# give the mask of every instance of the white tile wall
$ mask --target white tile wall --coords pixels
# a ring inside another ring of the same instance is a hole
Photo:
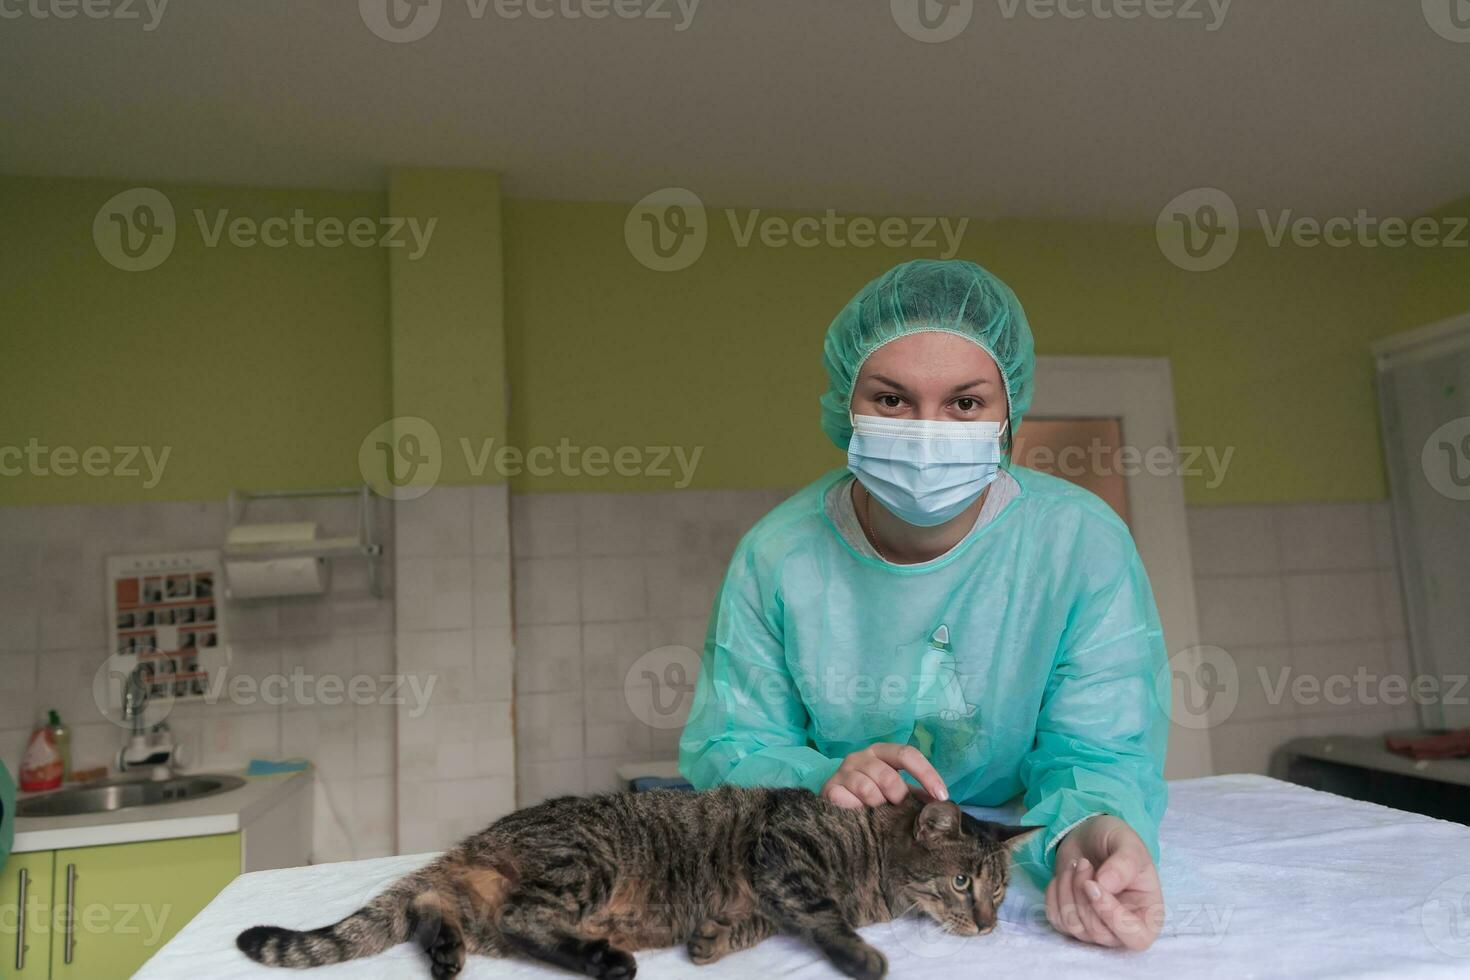
[[[397,531],[397,669],[428,691],[427,699],[410,697],[397,708],[398,744],[396,753],[398,853],[439,850],[515,808],[514,656],[511,629],[511,584],[507,492],[504,486],[456,487],[438,486],[420,498],[395,504]]]
[[[510,499],[515,591],[518,779],[520,804],[526,805],[557,794],[617,789],[616,768],[623,763],[676,757],[679,729],[656,729],[643,724],[631,712],[624,693],[624,679],[639,656],[660,646],[681,645],[699,651],[715,595],[733,549],[743,532],[788,494],[784,491],[665,491],[661,492],[517,494]]]
[[[0,756],[14,774],[38,712],[55,707],[72,729],[73,764],[81,769],[110,763],[126,733],[103,718],[91,695],[91,679],[106,650],[104,561],[108,555],[219,547],[226,532],[227,514],[223,501],[119,505],[0,508],[0,697]],[[280,688],[286,703],[272,703],[257,693],[242,702],[227,697],[210,704],[179,703],[167,718],[176,736],[188,746],[199,768],[242,768],[253,757],[273,759],[299,755],[311,759],[320,769],[314,831],[314,859],[324,861],[393,854],[395,828],[374,795],[392,774],[395,736],[393,711],[369,698],[348,699],[311,684],[303,704],[290,683]],[[295,669],[310,677],[379,677],[392,672],[393,600],[369,594],[364,563],[335,562],[331,590],[324,596],[227,604],[232,675],[257,682],[244,691],[260,692],[259,681],[272,675],[289,679]],[[355,504],[341,499],[310,502],[263,502],[251,505],[251,521],[316,519],[326,535],[351,532]],[[390,507],[379,501],[379,520],[392,555]],[[388,590],[392,588],[392,568],[385,567]]]
[[[1228,719],[1211,732],[1216,772],[1267,772],[1273,750],[1296,736],[1323,734],[1374,734],[1418,723],[1412,705],[1392,703],[1378,691],[1378,680],[1390,674],[1411,678],[1387,503],[1190,507],[1188,515],[1202,642],[1224,648],[1235,660],[1240,685],[1238,705]],[[1368,678],[1366,689],[1356,678]]]

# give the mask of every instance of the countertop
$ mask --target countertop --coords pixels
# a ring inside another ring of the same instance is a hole
[[[204,798],[129,808],[106,813],[16,819],[13,853],[190,837],[237,832],[291,794],[309,787],[313,777],[311,769],[288,774],[250,777],[243,771],[207,770],[246,778],[245,786]]]
[[[1470,828],[1255,776],[1237,775],[1171,782],[1163,826],[1161,876],[1167,909],[1162,935],[1148,953],[1136,954],[1084,945],[1049,928],[1040,896],[1022,874],[1013,877],[994,934],[973,939],[945,935],[913,916],[863,929],[862,934],[888,956],[891,977],[967,980],[983,974],[1022,980],[1077,976],[1133,980],[1156,977],[1400,977],[1462,979],[1470,974],[1470,935],[1462,924],[1470,883],[1462,856],[1470,853]],[[281,980],[286,971],[252,964],[233,944],[240,930],[260,923],[305,929],[324,925],[347,915],[397,878],[433,859],[423,854],[261,872],[238,877],[142,968],[134,980]],[[822,978],[839,976],[810,944],[783,935],[707,966],[693,968],[683,948],[638,952],[639,980],[735,980],[748,977]],[[428,977],[427,958],[411,943],[402,943],[381,954],[311,971],[312,979]],[[554,980],[571,975],[533,962],[471,955],[459,980]]]
[[[1419,760],[1388,750],[1380,737],[1346,736],[1313,736],[1294,739],[1283,747],[1286,753],[1387,773],[1470,787],[1470,758]]]

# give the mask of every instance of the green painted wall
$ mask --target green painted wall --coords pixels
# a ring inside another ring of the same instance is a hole
[[[260,220],[301,212],[313,219],[382,215],[384,195],[369,193],[160,186],[175,209],[177,233],[172,253],[151,271],[123,272],[104,261],[91,236],[94,217],[109,197],[134,185],[123,182],[0,178],[0,211],[6,226],[0,238],[0,447],[69,447],[79,455],[91,447],[107,447],[110,476],[86,475],[78,460],[59,462],[76,475],[38,475],[29,463],[0,458],[22,472],[0,477],[0,504],[112,502],[222,498],[231,487],[285,489],[358,483],[357,448],[364,435],[389,414],[388,257],[378,247],[237,247],[224,236],[211,248],[198,230],[194,212],[202,209],[208,229],[221,217]],[[130,468],[114,446],[170,450],[156,486],[146,487],[148,469],[136,458]]]
[[[1470,246],[1413,249],[1395,257],[1406,269],[1406,283],[1398,308],[1394,332],[1399,332],[1460,315],[1470,310]],[[1470,237],[1470,196],[1431,212],[1430,216],[1441,219],[1445,236],[1454,235],[1462,244]]]
[[[437,482],[452,484],[505,482],[492,460],[495,449],[503,445],[506,431],[505,355],[501,207],[498,177],[484,172],[433,170],[395,171],[390,182],[389,206],[391,215],[418,217],[425,229],[435,222],[428,246],[417,259],[408,251],[394,251],[391,260],[391,306],[394,416],[426,420],[440,446],[442,468]],[[426,437],[415,424],[400,425],[399,437]]]
[[[723,212],[711,208],[707,247],[694,264],[677,272],[655,272],[636,261],[624,242],[625,206],[512,201],[506,207],[507,319],[513,441],[525,447],[571,441],[574,445],[704,447],[692,485],[706,487],[796,486],[841,460],[817,428],[821,340],[828,321],[864,281],[899,261],[934,251],[874,248],[810,248],[739,245]],[[971,223],[958,255],[988,266],[1016,289],[1026,307],[1042,355],[1168,355],[1173,363],[1181,444],[1235,450],[1223,483],[1209,490],[1203,478],[1187,480],[1188,499],[1195,503],[1381,499],[1385,492],[1367,346],[1393,323],[1406,264],[1366,250],[1271,248],[1260,233],[1244,234],[1234,259],[1213,273],[1185,273],[1164,260],[1151,227],[1029,222]],[[655,488],[673,486],[674,475],[593,478],[563,473],[511,481],[517,489]]]
[[[127,274],[105,263],[92,241],[92,218],[126,182],[0,178],[0,206],[9,232],[0,242],[0,446],[169,446],[163,479],[147,490],[140,476],[0,476],[0,504],[221,498],[231,487],[304,488],[359,480],[358,451],[369,431],[396,413],[432,417],[441,434],[445,483],[495,481],[507,472],[518,490],[793,486],[841,460],[817,429],[821,336],[833,313],[864,281],[896,262],[935,250],[738,245],[722,211],[711,208],[707,249],[687,270],[658,274],[637,262],[624,242],[625,205],[501,200],[492,174],[402,170],[386,194],[165,186],[178,218],[178,242],[158,269]],[[1385,493],[1367,346],[1381,335],[1470,309],[1466,256],[1454,251],[1274,248],[1250,232],[1229,264],[1213,273],[1183,273],[1161,257],[1151,227],[1039,222],[972,222],[958,254],[991,268],[1014,286],[1028,309],[1042,354],[1169,356],[1173,360],[1181,443],[1235,451],[1223,484],[1187,481],[1191,503],[1382,499]],[[208,247],[195,226],[194,210],[261,220],[302,210],[315,218],[396,215],[439,220],[422,257],[379,247]],[[522,453],[543,446],[542,476],[496,465],[471,473],[460,438],[479,453],[506,440]]]

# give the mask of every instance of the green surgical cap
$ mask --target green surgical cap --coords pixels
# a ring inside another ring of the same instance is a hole
[[[824,345],[824,362],[830,389],[821,397],[823,430],[839,448],[847,449],[852,432],[849,416],[853,389],[863,363],[879,347],[902,336],[925,331],[949,332],[978,344],[996,361],[1006,390],[1011,434],[1016,431],[1032,399],[1035,369],[1034,343],[1021,303],[1007,285],[985,269],[968,261],[923,259],[902,263],[865,285],[830,323]]]

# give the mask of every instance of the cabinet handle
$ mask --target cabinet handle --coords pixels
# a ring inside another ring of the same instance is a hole
[[[26,955],[28,948],[26,941],[27,896],[29,881],[28,870],[21,867],[18,878],[18,930],[15,955],[15,968],[18,973],[24,969]]]
[[[75,941],[75,886],[78,877],[75,864],[69,863],[66,870],[65,912],[63,946],[65,964],[71,964],[74,957]]]

